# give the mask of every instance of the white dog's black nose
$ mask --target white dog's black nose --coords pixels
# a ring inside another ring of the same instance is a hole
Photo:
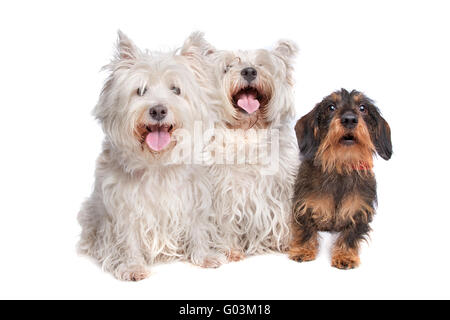
[[[241,76],[250,83],[251,82],[256,78],[257,74],[257,70],[251,67],[249,67],[241,70]]]
[[[166,107],[161,105],[158,105],[151,108],[150,108],[149,112],[151,117],[155,120],[160,121],[164,119],[166,117],[167,113],[167,109]]]

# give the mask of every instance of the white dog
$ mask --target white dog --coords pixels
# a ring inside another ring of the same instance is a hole
[[[238,260],[248,255],[272,251],[285,251],[288,247],[290,236],[289,226],[291,217],[291,200],[295,178],[300,163],[298,147],[293,127],[295,116],[293,89],[293,59],[297,52],[297,47],[292,41],[279,41],[274,50],[235,51],[218,51],[204,39],[202,33],[194,33],[186,41],[182,49],[183,54],[194,57],[204,66],[210,76],[201,83],[210,86],[210,108],[214,109],[220,121],[216,124],[215,163],[209,168],[214,180],[214,208],[216,213],[215,222],[219,229],[222,244],[232,260]],[[278,161],[274,170],[268,170],[267,158],[258,153],[257,160],[252,162],[248,159],[252,151],[267,148],[271,149],[271,162]],[[234,149],[237,154],[242,153],[246,159],[236,159],[234,163],[226,161],[221,165],[217,160],[217,155],[222,153],[229,159],[229,152]],[[267,134],[273,133],[270,140]],[[221,153],[220,146],[224,147]]]
[[[185,58],[173,52],[166,53],[146,52],[140,51],[120,30],[116,56],[106,68],[110,73],[93,113],[101,123],[105,136],[102,152],[97,161],[95,188],[89,199],[84,203],[78,217],[82,230],[79,251],[98,260],[106,270],[123,280],[140,280],[147,277],[150,265],[158,261],[173,259],[189,260],[195,264],[208,267],[216,267],[224,260],[222,256],[212,251],[212,238],[217,232],[211,220],[212,214],[211,192],[212,186],[205,166],[174,162],[173,155],[186,152],[183,136],[187,138],[192,135],[195,121],[202,121],[206,127],[211,120],[202,93]]]

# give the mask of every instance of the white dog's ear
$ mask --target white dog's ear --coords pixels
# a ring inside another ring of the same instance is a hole
[[[122,60],[131,60],[136,59],[140,52],[139,48],[133,43],[131,39],[126,36],[121,30],[118,30],[117,50],[116,57],[117,59]]]
[[[298,47],[295,42],[294,42],[290,40],[279,40],[274,51],[279,57],[289,64],[296,56],[299,50]]]
[[[286,70],[287,74],[286,73],[287,80],[289,84],[293,85],[294,81],[293,80],[293,62],[299,50],[295,42],[288,40],[279,40],[273,52],[277,56],[283,60],[286,66]]]
[[[191,34],[185,41],[181,49],[180,54],[183,55],[189,55],[196,54],[206,56],[216,52],[216,49],[208,42],[204,38],[204,33],[197,31]]]

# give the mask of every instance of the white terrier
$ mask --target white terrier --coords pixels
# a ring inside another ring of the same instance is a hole
[[[296,172],[300,164],[298,147],[293,127],[295,116],[293,89],[293,61],[298,49],[292,41],[279,41],[274,50],[236,51],[219,51],[203,39],[202,33],[194,33],[186,40],[181,53],[191,57],[197,57],[199,67],[202,63],[210,76],[201,83],[210,86],[210,108],[214,109],[220,121],[216,126],[216,136],[214,150],[216,154],[216,162],[209,168],[214,180],[214,208],[216,213],[215,222],[219,229],[222,244],[232,260],[238,260],[247,255],[272,251],[286,251],[290,237],[291,201]],[[256,162],[251,159],[252,150],[261,150],[268,147],[272,150],[271,163],[272,170],[268,170],[267,158],[258,154]],[[247,160],[238,159],[233,163],[228,161],[230,148],[238,153],[242,151]],[[217,160],[217,154],[221,154],[219,145],[223,146],[223,152],[228,159],[221,165]],[[274,133],[270,140],[259,132]],[[274,159],[277,163],[274,171]]]
[[[95,188],[90,198],[84,203],[78,217],[82,230],[81,239],[78,246],[80,252],[98,260],[107,271],[112,272],[118,279],[138,281],[147,277],[150,265],[158,261],[176,259],[188,260],[195,264],[207,267],[218,267],[224,258],[211,250],[214,241],[211,237],[218,233],[210,221],[212,217],[211,184],[206,167],[174,162],[172,156],[186,150],[183,139],[192,135],[195,121],[201,121],[207,127],[211,121],[203,96],[194,76],[194,71],[189,68],[186,58],[173,52],[167,53],[142,52],[123,34],[119,31],[117,54],[111,63],[105,67],[110,73],[93,113],[101,123],[105,136],[102,152],[97,161]]]

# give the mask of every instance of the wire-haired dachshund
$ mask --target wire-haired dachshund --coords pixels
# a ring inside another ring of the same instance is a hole
[[[372,170],[373,164],[373,156],[376,152],[385,160],[391,159],[392,151],[390,128],[371,99],[357,91],[349,92],[343,89],[326,97],[310,112],[298,121],[295,128],[301,155],[303,159],[296,181],[293,203],[293,239],[290,246],[290,258],[299,262],[314,260],[318,250],[318,231],[340,232],[340,234],[334,246],[332,256],[332,266],[342,269],[349,269],[359,266],[359,246],[370,230],[369,224],[372,220],[377,200],[375,175]]]

